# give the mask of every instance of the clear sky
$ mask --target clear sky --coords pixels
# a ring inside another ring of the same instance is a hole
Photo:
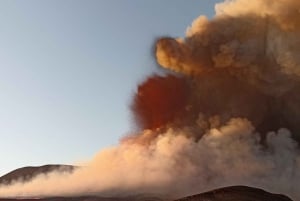
[[[203,14],[211,17],[214,13],[214,5],[218,0],[79,0],[46,0],[42,1],[36,0],[19,1],[11,0],[1,0],[0,6],[0,175],[19,167],[31,165],[40,165],[52,163],[61,163],[65,164],[84,159],[90,158],[102,148],[118,143],[119,138],[130,132],[132,125],[129,106],[137,85],[146,76],[156,71],[156,66],[151,54],[153,43],[156,37],[169,35],[174,36],[183,36],[186,29],[197,16]]]

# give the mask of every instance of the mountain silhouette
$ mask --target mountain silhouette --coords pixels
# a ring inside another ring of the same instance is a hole
[[[292,201],[290,198],[284,195],[270,193],[261,189],[245,186],[231,186],[229,187],[225,187],[202,193],[174,200],[173,201]],[[40,174],[44,174],[49,173],[53,171],[58,171],[71,172],[78,167],[67,165],[43,165],[45,166],[31,167],[26,167],[20,168],[6,174],[0,178],[0,185],[7,185],[15,181],[28,181],[32,179],[36,176]],[[172,200],[163,199],[153,196],[135,195],[137,196],[117,197],[108,197],[88,196],[66,197],[58,197],[36,198],[0,198],[0,201],[66,201],[172,201]]]

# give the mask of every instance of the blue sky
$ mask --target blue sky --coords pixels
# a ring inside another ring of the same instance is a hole
[[[132,128],[132,123],[129,107],[132,96],[136,89],[137,84],[150,74],[157,71],[152,55],[152,46],[156,37],[169,35],[174,36],[183,36],[186,29],[197,16],[203,14],[211,17],[214,13],[214,5],[218,0],[151,0],[146,1],[136,0],[63,0],[28,1],[1,0],[0,5],[0,133],[0,175],[18,167],[54,163],[70,163],[90,158],[102,148],[119,143],[119,138],[129,133]]]

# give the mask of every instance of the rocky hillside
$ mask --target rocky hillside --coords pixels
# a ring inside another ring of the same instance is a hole
[[[20,168],[6,174],[1,177],[0,178],[0,184],[9,184],[13,181],[17,181],[15,180],[22,181],[28,181],[38,175],[48,173],[54,171],[58,171],[69,172],[73,171],[75,167],[74,166],[66,165],[43,165],[45,166],[31,167],[26,167]]]
[[[273,194],[265,191],[261,189],[244,186],[232,186],[230,187],[229,187],[218,189],[211,191],[199,194],[176,200],[177,201],[292,201],[291,199],[284,195],[278,194]]]
[[[293,201],[285,195],[273,194],[265,191],[261,189],[244,186],[232,186],[214,190],[207,192],[182,198],[175,200],[176,201]],[[26,167],[15,170],[1,177],[0,178],[0,184],[8,184],[15,180],[20,180],[27,181],[31,179],[39,174],[44,173],[42,174],[48,173],[52,171],[72,171],[77,167],[66,165],[44,165],[46,166],[34,167]],[[92,196],[83,196],[79,197],[62,197],[40,198],[41,199],[34,198],[10,199],[4,198],[0,198],[0,201],[65,201],[171,201],[169,200],[163,200],[159,198],[146,196],[116,197],[107,198]]]
[[[260,189],[243,186],[232,186],[229,187],[218,189],[212,191],[199,194],[175,200],[176,201],[293,201],[286,196],[278,194],[272,194]],[[0,199],[0,201],[59,201],[171,201],[169,200],[165,200],[153,197],[142,196],[130,197],[117,198],[115,197],[107,198],[91,196],[85,196],[81,197],[59,197],[35,199]]]

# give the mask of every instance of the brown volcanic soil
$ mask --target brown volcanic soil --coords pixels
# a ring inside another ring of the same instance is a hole
[[[1,177],[0,178],[0,184],[9,184],[13,181],[19,180],[20,181],[28,181],[40,174],[44,174],[49,173],[53,171],[72,172],[76,167],[68,165],[43,165],[45,166],[30,167],[26,167],[20,168],[6,174]]]

